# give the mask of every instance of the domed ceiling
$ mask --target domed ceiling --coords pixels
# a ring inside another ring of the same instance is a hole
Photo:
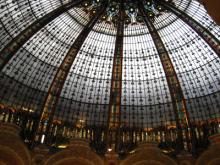
[[[19,109],[31,109],[38,112],[42,109],[43,103],[54,77],[66,54],[91,18],[91,11],[88,7],[76,6],[58,16],[42,28],[25,43],[8,62],[0,73],[0,102],[14,107]],[[169,88],[163,67],[159,57],[157,49],[147,26],[144,22],[135,20],[133,23],[129,23],[124,26],[122,71],[121,108],[121,120],[130,126],[153,127],[175,122],[175,118]],[[58,103],[55,114],[55,118],[66,121],[73,122],[80,118],[85,119],[88,124],[101,124],[105,125],[108,117],[108,107],[110,100],[112,72],[117,30],[115,23],[111,21],[103,21],[101,17],[89,33],[79,51],[72,65],[65,82]],[[220,83],[220,61],[218,55],[197,32],[179,17],[173,13],[168,11],[161,11],[152,22],[156,29],[169,55],[172,62],[181,86],[190,116],[194,120],[203,120],[207,118],[214,118],[219,117]],[[34,0],[30,1],[24,0],[5,0],[0,2],[0,51],[20,33],[31,24],[62,5],[71,2],[67,0]],[[203,6],[197,0],[173,0],[173,2],[178,9],[184,12],[198,22],[215,36],[220,41],[220,29],[207,14]],[[127,5],[134,2],[126,2]]]

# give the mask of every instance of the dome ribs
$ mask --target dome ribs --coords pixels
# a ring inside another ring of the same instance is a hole
[[[108,119],[108,127],[109,129],[107,134],[108,142],[109,147],[113,149],[114,150],[118,151],[119,147],[120,139],[120,126],[121,106],[121,101],[122,81],[122,72],[123,52],[123,45],[124,27],[125,13],[123,7],[123,1],[121,0],[120,3],[118,21],[117,28],[117,32],[115,46],[113,62],[112,75],[111,87],[110,92],[110,97]]]
[[[6,45],[4,49],[0,52],[0,72],[4,67],[16,53],[29,39],[46,25],[65,12],[74,7],[78,5],[85,0],[74,0],[76,1],[72,1],[61,6],[42,17],[34,22],[19,34],[10,42]]]
[[[36,131],[40,136],[41,137],[44,135],[46,138],[46,143],[50,143],[50,139],[51,125],[52,124],[56,108],[59,98],[68,74],[75,59],[75,58],[84,42],[90,32],[99,19],[106,9],[108,3],[104,2],[101,6],[99,6],[94,14],[81,32],[78,36],[73,44],[70,48],[64,59],[58,69],[55,75],[51,84],[42,108],[40,121],[38,127],[38,131]],[[41,139],[41,138],[38,138],[38,140]]]
[[[191,127],[189,119],[189,116],[186,105],[185,100],[182,89],[175,70],[171,60],[167,51],[157,31],[152,22],[148,19],[142,3],[143,2],[139,1],[139,9],[143,16],[143,19],[148,28],[148,29],[153,41],[158,53],[163,69],[165,73],[167,82],[171,97],[175,116],[176,121],[177,133],[177,143],[179,143],[176,148],[176,152],[179,152],[184,149],[184,143],[188,143],[188,147],[190,150],[191,143],[189,139],[191,135],[191,133],[187,130]]]
[[[219,58],[220,56],[220,41],[209,31],[198,22],[184,12],[177,8],[173,5],[165,2],[164,1],[160,1],[161,5],[165,7],[164,8],[171,12],[177,16],[188,25],[198,34],[202,37],[205,42],[209,45],[218,56]]]

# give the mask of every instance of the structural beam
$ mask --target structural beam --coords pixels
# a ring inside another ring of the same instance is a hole
[[[147,16],[145,10],[143,3],[139,0],[139,9],[142,15],[143,15],[143,19],[148,28],[150,34],[152,38],[158,53],[161,62],[165,73],[172,101],[175,116],[176,120],[176,124],[178,133],[178,140],[180,144],[178,144],[179,146],[178,150],[182,150],[184,146],[182,142],[183,140],[183,129],[186,128],[190,128],[189,117],[186,107],[185,99],[175,70],[171,60],[167,51],[156,29],[153,24]]]
[[[54,116],[57,103],[64,85],[65,81],[73,63],[76,57],[76,56],[84,42],[90,32],[94,26],[106,9],[107,5],[107,1],[104,1],[104,3],[98,7],[94,14],[90,20],[79,35],[78,36],[68,52],[61,64],[57,70],[57,71],[50,86],[46,99],[45,99],[43,108],[41,112],[41,116],[40,121],[41,125],[40,125],[38,130],[42,130],[43,133],[47,136],[50,131],[50,128],[53,121]],[[43,129],[40,128],[44,127],[43,128]]]
[[[117,29],[117,33],[115,45],[114,56],[113,61],[112,76],[110,94],[109,110],[108,119],[108,129],[109,127],[108,133],[109,133],[107,137],[108,138],[108,144],[112,149],[117,151],[119,146],[120,136],[120,126],[121,106],[121,100],[122,80],[122,74],[123,46],[124,26],[125,13],[123,7],[123,0],[120,0],[119,12],[118,17]]]
[[[184,12],[177,8],[173,5],[164,1],[159,1],[157,0],[163,7],[177,16],[181,19],[187,24],[196,32],[201,36],[204,40],[213,50],[220,58],[220,42],[209,30],[204,27],[198,22],[188,15],[186,14],[188,13]]]
[[[75,0],[61,6],[42,17],[34,22],[30,25],[14,38],[13,38],[11,42],[8,43],[0,53],[0,72],[9,61],[24,44],[35,34],[42,28],[50,22],[65,12],[74,7],[78,5],[85,0]]]

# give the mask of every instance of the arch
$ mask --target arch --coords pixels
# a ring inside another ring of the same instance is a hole
[[[10,148],[9,147],[0,145],[0,165],[5,165],[3,164],[10,165],[26,165],[26,164],[22,159],[15,151]]]
[[[212,146],[211,144],[210,148],[206,151],[197,159],[196,164],[197,165],[205,164],[208,165],[216,165],[216,163],[219,164],[220,160],[220,145],[219,143]],[[218,161],[218,162],[215,161],[219,160]]]
[[[208,165],[219,165],[220,160],[220,156],[219,158],[217,158],[213,160],[212,159]]]
[[[8,165],[6,164],[0,160],[0,165]]]
[[[60,165],[68,165],[68,163],[72,165],[73,163],[73,165],[80,161],[77,160],[80,160],[82,165],[103,165],[104,163],[104,161],[95,153],[90,149],[88,144],[86,144],[86,142],[78,140],[73,140],[75,141],[71,142],[69,147],[64,150],[53,155],[45,161],[44,165],[49,165],[53,164]],[[79,165],[81,164],[76,164]]]
[[[32,164],[35,165],[39,165],[43,163],[41,162],[43,162],[45,158],[44,155],[40,154],[35,155],[32,159]]]
[[[9,149],[15,153],[16,153],[17,157],[19,157],[23,161],[25,165],[30,165],[31,163],[31,156],[29,151],[25,145],[22,141],[19,136],[20,128],[14,124],[6,123],[5,123],[0,126],[0,148],[2,148],[4,147]]]
[[[188,160],[183,160],[179,162],[179,165],[191,165],[191,162]]]
[[[177,163],[173,160],[167,156],[162,153],[158,148],[150,147],[148,148],[140,148],[136,150],[136,154],[135,152],[134,154],[129,156],[119,164],[122,165],[146,165],[167,165],[165,164],[173,165],[177,165]]]
[[[153,160],[143,160],[145,161],[141,161],[134,164],[135,165],[163,165],[161,162]]]
[[[94,163],[90,162],[90,161],[83,158],[71,157],[69,158],[62,159],[55,163],[54,165],[96,165]]]

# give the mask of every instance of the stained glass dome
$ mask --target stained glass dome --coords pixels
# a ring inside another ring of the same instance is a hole
[[[63,122],[73,126],[79,124],[89,126],[96,126],[102,128],[111,127],[111,121],[117,123],[115,127],[120,128],[150,130],[162,127],[176,127],[178,118],[180,125],[190,119],[190,123],[219,120],[220,108],[220,52],[220,28],[207,13],[202,4],[195,0],[176,0],[114,1],[89,0],[85,1],[57,0],[34,0],[30,1],[24,0],[1,0],[0,5],[0,70],[0,104],[17,110],[28,111],[41,116],[41,120],[49,118],[48,122],[57,121]],[[184,114],[188,117],[182,118]]]

